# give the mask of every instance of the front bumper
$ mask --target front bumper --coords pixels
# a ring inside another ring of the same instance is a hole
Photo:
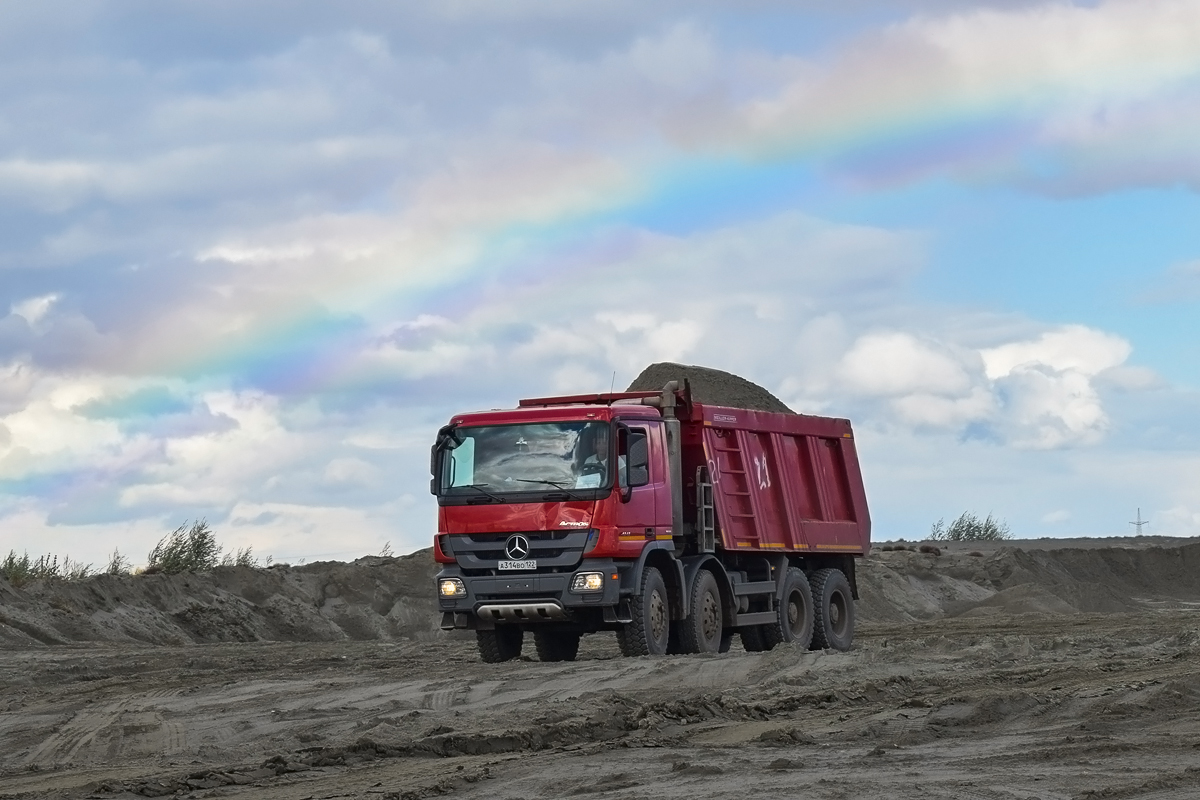
[[[442,616],[441,626],[442,630],[463,629],[490,629],[499,623],[526,623],[571,622],[585,609],[614,609],[620,601],[621,577],[628,564],[619,564],[611,559],[590,559],[584,558],[574,571],[561,573],[534,573],[503,575],[466,575],[458,565],[448,565],[437,575],[437,581],[447,578],[460,578],[466,587],[466,595],[450,598],[439,597],[438,601]],[[605,576],[602,591],[576,593],[569,591],[572,581],[579,572],[600,572]]]

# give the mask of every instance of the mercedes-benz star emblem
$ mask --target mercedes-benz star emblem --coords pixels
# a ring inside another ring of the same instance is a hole
[[[514,534],[507,539],[505,546],[505,554],[512,560],[523,560],[529,555],[530,549],[529,540],[524,535]]]

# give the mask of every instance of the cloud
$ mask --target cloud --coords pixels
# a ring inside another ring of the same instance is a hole
[[[524,396],[622,386],[651,360],[687,360],[728,369],[765,384],[801,410],[852,416],[865,441],[906,448],[935,441],[931,462],[964,452],[1009,466],[978,481],[989,488],[1029,468],[1012,453],[1039,447],[1048,461],[1112,442],[1115,403],[1135,406],[1148,391],[1178,399],[1152,371],[1131,362],[1131,344],[1101,329],[959,309],[922,299],[919,282],[937,231],[840,222],[808,212],[830,188],[870,188],[945,175],[970,184],[998,182],[1056,194],[1171,181],[1195,176],[1195,6],[1165,1],[968,8],[942,1],[872,4],[869,24],[839,17],[820,48],[789,42],[780,21],[809,21],[812,10],[789,4],[456,2],[425,7],[354,2],[337,7],[267,1],[236,6],[200,5],[132,17],[116,6],[0,8],[0,42],[13,90],[0,97],[0,299],[12,312],[0,320],[0,525],[46,542],[71,543],[70,535],[133,538],[139,552],[183,519],[201,516],[259,552],[322,558],[332,529],[344,550],[424,546],[435,522],[426,486],[429,432],[461,408],[507,405]],[[876,485],[896,486],[913,459]],[[1066,502],[1038,498],[1038,513]]]
[[[14,362],[4,366],[0,366],[0,415],[11,413],[23,409],[27,403],[34,385],[34,377],[33,370],[26,364],[19,362]],[[0,442],[1,446],[11,441],[11,432],[6,430],[5,442]]]
[[[1123,186],[1200,184],[1200,163],[1191,144],[1200,134],[1196,77],[1200,74],[1200,9],[1189,0],[1111,0],[1093,5],[1043,4],[1013,8],[973,8],[917,16],[851,40],[823,60],[797,62],[792,79],[774,95],[761,94],[731,110],[714,106],[706,126],[691,125],[690,145],[719,141],[733,147],[777,153],[801,152],[864,184],[879,186],[945,175],[972,183],[1001,182],[1052,194],[1096,193]]]
[[[1144,366],[1122,364],[1104,370],[1096,374],[1093,383],[1098,387],[1112,388],[1119,391],[1132,392],[1141,392],[1149,390],[1164,389],[1168,387],[1167,382],[1154,370]]]
[[[1047,449],[1095,444],[1109,431],[1110,423],[1097,388],[1097,378],[1110,383],[1144,372],[1139,368],[1122,366],[1132,350],[1128,342],[1110,334],[1077,325],[1050,330],[1034,339],[1012,341],[976,351],[953,339],[939,340],[929,333],[924,340],[904,331],[878,332],[861,335],[845,352],[835,369],[835,386],[850,402],[858,398],[884,404],[897,423],[989,438],[1018,448]],[[1132,380],[1125,383],[1130,389],[1149,387]],[[885,420],[879,409],[868,413]]]
[[[35,325],[42,320],[59,298],[58,294],[52,293],[38,297],[28,298],[12,305],[11,312],[22,317],[31,325]]]
[[[1024,367],[997,380],[996,384],[1004,400],[1006,430],[1015,446],[1044,449],[1098,442],[1107,431],[1110,423],[1097,393],[1085,374],[1070,370],[1062,372],[1043,366]]]
[[[1192,303],[1200,301],[1200,259],[1176,264],[1167,269],[1149,288],[1136,298],[1139,303],[1149,305],[1160,305],[1184,303]]]
[[[1046,333],[1035,340],[1009,343],[981,351],[988,378],[997,379],[1027,368],[1046,367],[1059,372],[1073,371],[1089,377],[1122,364],[1132,352],[1131,344],[1119,337],[1079,325],[1070,325]]]
[[[922,393],[953,395],[961,393],[970,387],[971,379],[962,364],[962,357],[944,353],[934,344],[922,342],[910,334],[895,332],[883,334],[869,334],[860,338],[843,358],[841,366],[841,377],[850,391],[873,395],[894,395]]]

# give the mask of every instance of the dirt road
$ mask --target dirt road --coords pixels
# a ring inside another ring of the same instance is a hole
[[[779,797],[858,798],[1192,798],[1200,796],[1200,617],[1185,607],[1164,605],[1137,613],[959,617],[923,623],[871,623],[850,653],[804,652],[785,646],[768,653],[678,657],[621,659],[610,634],[585,638],[579,662],[481,664],[470,640],[294,643],[264,642],[177,646],[90,644],[6,650],[0,657],[0,797],[79,797],[412,798],[449,794],[465,798],[637,797],[664,798],[729,797],[756,791]]]

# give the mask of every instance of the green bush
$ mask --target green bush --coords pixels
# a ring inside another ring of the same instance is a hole
[[[78,562],[65,555],[60,563],[58,556],[49,554],[31,560],[27,551],[20,557],[16,556],[14,549],[0,564],[0,575],[6,578],[15,586],[20,586],[30,581],[57,578],[68,580],[80,580],[88,577],[94,573],[92,565]]]
[[[238,550],[231,554],[226,554],[221,561],[221,566],[235,566],[256,568],[262,566],[257,558],[253,556],[252,547],[247,547]],[[266,563],[269,565],[271,561],[271,556],[267,556]]]
[[[158,542],[148,555],[148,566],[136,573],[175,573],[208,571],[219,565],[226,566],[261,567],[272,563],[272,556],[266,556],[264,563],[254,556],[252,547],[241,548],[222,556],[222,548],[204,519],[190,525],[186,522]],[[115,548],[103,570],[97,571],[92,564],[84,564],[67,556],[60,560],[58,556],[49,554],[32,559],[26,551],[19,557],[13,549],[0,563],[0,575],[15,586],[20,586],[31,581],[47,579],[80,580],[96,575],[129,575],[134,573],[131,562]]]
[[[984,520],[969,512],[965,512],[948,526],[940,518],[931,528],[930,539],[936,541],[961,541],[1006,540],[1012,538],[1009,527],[1004,521],[995,519],[990,512]]]
[[[119,552],[119,548],[114,548],[103,574],[116,576],[121,575],[127,575],[131,574],[132,566],[128,559]]]
[[[208,527],[206,521],[202,519],[192,524],[189,529],[187,521],[160,541],[149,553],[146,573],[161,572],[172,574],[184,572],[199,572],[210,571],[220,563],[221,547],[217,542],[213,533]]]

